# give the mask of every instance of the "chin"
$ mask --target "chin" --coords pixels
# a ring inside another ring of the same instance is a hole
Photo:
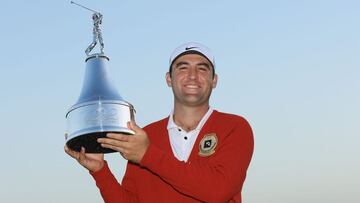
[[[186,100],[185,103],[187,106],[191,106],[193,107],[197,106],[201,106],[207,103],[205,102],[207,101],[196,99],[198,100]]]

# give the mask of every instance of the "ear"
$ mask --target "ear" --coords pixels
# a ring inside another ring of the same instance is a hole
[[[216,74],[215,74],[213,79],[212,82],[212,87],[213,89],[216,88],[218,79],[218,75]]]
[[[172,80],[169,72],[167,72],[166,75],[166,82],[168,86],[168,87],[172,87],[172,83],[171,82]]]

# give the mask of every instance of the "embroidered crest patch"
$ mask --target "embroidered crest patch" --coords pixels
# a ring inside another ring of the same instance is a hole
[[[212,155],[215,151],[215,150],[217,143],[218,139],[217,138],[216,133],[211,133],[206,135],[205,135],[200,142],[199,151],[199,155],[204,157]]]

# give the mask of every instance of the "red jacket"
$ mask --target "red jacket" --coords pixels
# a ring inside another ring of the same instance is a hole
[[[107,164],[99,171],[92,174],[101,193],[103,198],[106,203],[130,202],[144,202],[163,203],[178,202],[182,203],[191,202],[234,202],[241,203],[241,191],[246,174],[253,152],[253,136],[251,128],[247,121],[243,118],[238,116],[214,111],[200,131],[189,158],[187,162],[177,160],[173,155],[169,140],[167,128],[168,118],[156,122],[149,125],[144,128],[148,135],[151,143],[139,165],[129,162],[121,186],[117,181],[108,168]],[[216,146],[213,145],[216,140]]]

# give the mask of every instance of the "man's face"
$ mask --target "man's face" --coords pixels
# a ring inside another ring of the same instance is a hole
[[[208,103],[210,95],[211,95],[212,89],[216,87],[217,79],[217,74],[213,75],[213,68],[210,62],[204,57],[200,55],[196,54],[188,54],[182,56],[175,60],[172,66],[172,73],[171,77],[169,72],[166,75],[166,80],[169,87],[172,87],[176,103],[181,104],[188,106],[199,106]]]

